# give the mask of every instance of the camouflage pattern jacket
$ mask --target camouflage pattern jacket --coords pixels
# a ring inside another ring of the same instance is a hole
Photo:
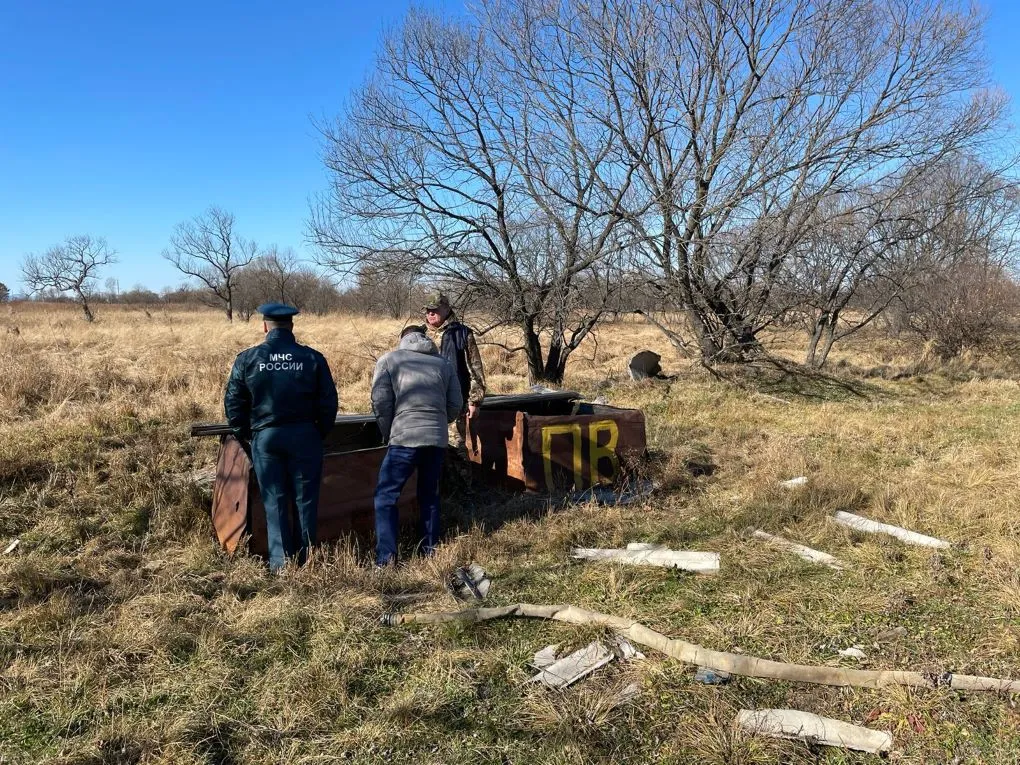
[[[448,359],[457,371],[465,403],[479,404],[485,396],[485,380],[483,364],[474,334],[470,328],[460,322],[452,310],[442,325],[435,328],[427,327],[428,335],[440,350],[440,354]]]

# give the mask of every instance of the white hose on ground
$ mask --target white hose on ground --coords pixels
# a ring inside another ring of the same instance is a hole
[[[541,605],[520,603],[502,607],[488,607],[455,612],[388,614],[382,619],[385,624],[392,626],[410,623],[440,623],[456,621],[476,622],[509,617],[527,617],[548,619],[579,625],[603,626],[612,629],[630,640],[684,662],[747,677],[766,678],[823,685],[877,688],[894,685],[929,688],[946,687],[959,690],[1020,693],[1020,681],[954,674],[938,675],[913,671],[879,671],[803,665],[770,660],[757,657],[710,650],[679,639],[672,639],[633,620],[587,610],[570,605]]]

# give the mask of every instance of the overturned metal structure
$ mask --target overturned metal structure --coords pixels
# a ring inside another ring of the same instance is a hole
[[[318,514],[318,539],[321,543],[352,534],[368,535],[374,528],[374,494],[379,468],[386,451],[373,415],[338,415],[334,428],[324,442],[324,464]],[[248,551],[261,555],[268,554],[265,512],[250,458],[227,425],[192,425],[191,436],[218,436],[221,440],[213,489],[212,520],[218,541],[232,553],[245,536],[249,537]],[[416,517],[415,481],[412,476],[402,494],[398,505],[402,524]]]
[[[476,416],[467,422],[467,454],[484,482],[512,489],[532,491],[578,490],[620,482],[646,453],[644,416],[640,411],[582,402],[577,392],[549,391],[516,395],[487,396]],[[318,517],[318,540],[325,543],[351,534],[368,535],[374,530],[374,495],[379,469],[386,451],[373,414],[338,415],[335,426],[324,442],[325,451]],[[267,552],[265,513],[251,461],[244,448],[226,424],[193,424],[191,436],[220,438],[212,503],[212,521],[219,542],[231,553],[246,536],[249,551],[264,556]],[[417,520],[414,477],[410,478],[401,496],[399,506],[402,525]]]
[[[642,411],[580,401],[580,394],[564,391],[550,392],[487,397],[477,415],[468,421],[466,440],[469,459],[478,466],[484,479],[507,486],[532,491],[578,491],[597,485],[612,485],[625,477],[646,454],[645,420]]]

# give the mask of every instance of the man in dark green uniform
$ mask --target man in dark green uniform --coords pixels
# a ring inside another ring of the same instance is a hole
[[[229,377],[224,402],[228,423],[242,442],[250,441],[250,453],[266,513],[270,569],[277,572],[295,555],[303,563],[310,547],[316,543],[316,525],[323,456],[322,440],[334,425],[338,407],[337,391],[326,360],[317,350],[296,343],[293,332],[293,317],[299,312],[295,307],[271,302],[257,308],[264,318],[265,342],[238,354]],[[291,501],[295,504],[300,529],[291,529]]]

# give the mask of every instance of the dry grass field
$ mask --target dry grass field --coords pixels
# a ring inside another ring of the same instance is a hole
[[[871,761],[873,756],[745,736],[732,723],[739,708],[792,707],[892,732],[896,744],[891,759],[905,763],[1020,763],[1020,715],[1011,697],[944,690],[842,689],[737,678],[723,687],[695,683],[693,668],[649,652],[645,661],[612,664],[562,692],[528,684],[530,655],[548,644],[583,646],[600,631],[537,621],[506,621],[454,627],[382,627],[379,620],[392,593],[422,593],[417,610],[455,609],[442,577],[455,564],[478,560],[494,577],[490,602],[568,603],[639,620],[664,633],[713,648],[803,663],[1020,677],[1020,386],[1009,358],[967,359],[941,370],[889,339],[865,336],[837,351],[833,378],[723,369],[724,380],[674,356],[657,331],[630,320],[609,325],[569,363],[567,387],[645,410],[657,493],[640,504],[608,508],[585,504],[554,507],[462,488],[446,502],[451,532],[437,557],[382,576],[369,572],[363,549],[326,548],[306,567],[273,579],[254,558],[223,555],[210,532],[208,495],[191,474],[213,463],[215,443],[188,439],[189,422],[221,419],[222,387],[236,351],[260,340],[256,323],[227,325],[218,313],[105,308],[90,327],[69,307],[15,305],[0,307],[0,550],[16,537],[21,545],[0,559],[0,762],[7,763],[512,763],[846,763]],[[366,411],[372,359],[388,347],[399,322],[348,316],[299,317],[297,336],[322,350],[331,364],[345,411]],[[716,577],[570,561],[570,546],[620,546],[633,540],[722,553],[722,570]],[[846,530],[826,520],[841,508],[951,540],[953,549],[936,551]],[[835,554],[850,565],[840,574],[745,538],[752,525]],[[492,388],[499,392],[525,389],[523,359],[486,346]],[[643,347],[659,351],[673,381],[630,382],[622,372],[627,356]],[[896,380],[862,371],[883,365],[915,372]],[[616,691],[637,681],[641,694],[615,706]],[[777,484],[803,474],[809,484],[793,492]],[[861,644],[865,660],[842,658],[838,650]],[[803,339],[789,337],[791,359]]]

